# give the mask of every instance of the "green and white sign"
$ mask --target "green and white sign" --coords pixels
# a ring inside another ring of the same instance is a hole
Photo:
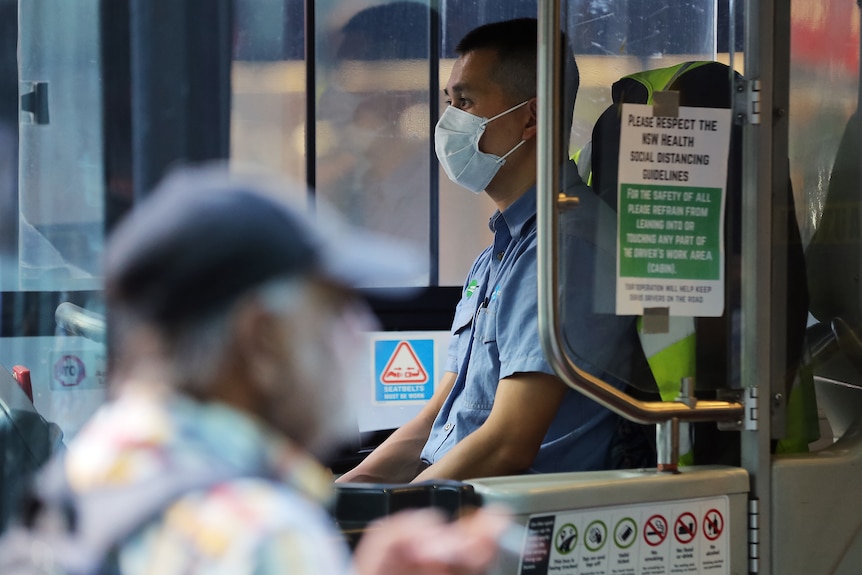
[[[616,310],[619,315],[643,315],[644,308],[667,308],[670,316],[721,316],[724,304],[724,214],[731,119],[730,109],[680,107],[678,117],[654,116],[652,105],[624,104],[622,108],[618,201],[617,298]]]

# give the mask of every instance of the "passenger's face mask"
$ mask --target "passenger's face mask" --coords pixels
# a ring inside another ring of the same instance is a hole
[[[441,116],[435,128],[435,150],[439,161],[450,180],[474,193],[481,193],[487,186],[508,157],[526,141],[522,140],[503,156],[498,156],[479,150],[479,140],[490,122],[507,114],[528,103],[525,101],[488,119],[477,116],[450,105]]]

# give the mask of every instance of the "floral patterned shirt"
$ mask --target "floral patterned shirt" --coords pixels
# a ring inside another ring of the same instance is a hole
[[[132,394],[103,406],[71,444],[65,461],[67,481],[75,493],[121,489],[133,495],[140,486],[168,480],[176,474],[205,473],[210,469],[229,478],[214,485],[185,492],[119,546],[116,552],[123,575],[262,574],[350,574],[348,549],[324,508],[333,491],[330,475],[310,456],[260,421],[220,403],[203,403],[180,397],[169,398]],[[129,501],[103,513],[100,521],[88,521],[97,529],[109,530]]]

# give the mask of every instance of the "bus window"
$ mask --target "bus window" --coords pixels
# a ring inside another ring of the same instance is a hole
[[[319,13],[319,58],[317,63],[320,97],[315,123],[317,136],[317,195],[336,207],[356,224],[378,230],[425,248],[430,245],[431,210],[430,153],[430,109],[434,96],[429,93],[431,12],[427,5],[416,2],[393,2],[353,11],[340,7]],[[419,279],[421,285],[429,285],[430,275]]]
[[[13,286],[32,291],[97,289],[100,284],[100,259],[103,245],[104,175],[101,110],[102,96],[100,81],[98,30],[98,2],[89,1],[72,5],[60,3],[25,3],[21,7],[22,25],[28,26],[21,38],[20,86],[21,94],[20,139],[21,161],[20,184],[28,192],[21,195],[19,226],[20,231],[18,277],[11,280]],[[74,153],[70,153],[69,142],[75,142]]]
[[[715,33],[719,7],[726,7],[728,2],[675,2],[661,5],[627,0],[600,2],[576,0],[568,3],[567,31],[579,62],[581,85],[575,111],[571,146],[574,151],[589,142],[592,126],[610,102],[609,88],[617,80],[625,75],[644,70],[664,67],[691,60],[711,60],[717,57],[718,37],[726,38],[727,27],[721,36]]]
[[[266,0],[253,2],[235,2],[235,10],[233,60],[231,74],[231,160],[239,164],[251,164],[267,168],[300,182],[305,181],[305,101],[306,79],[304,56],[304,26],[303,1]]]
[[[486,22],[537,14],[536,0],[309,2],[298,0],[235,0],[230,33],[230,160],[264,166],[299,181],[315,180],[315,199],[335,207],[354,222],[417,244],[428,257],[426,274],[418,280],[432,306],[394,311],[400,330],[448,330],[460,286],[474,257],[490,243],[487,221],[494,208],[488,197],[466,194],[441,173],[434,156],[432,133],[442,105],[441,91],[455,58],[454,47],[466,31]],[[92,377],[105,372],[103,344],[76,337],[55,338],[55,309],[66,300],[98,313],[102,313],[100,263],[105,232],[143,189],[133,189],[131,159],[116,152],[121,147],[130,148],[131,132],[143,142],[144,126],[131,127],[132,97],[149,86],[133,85],[129,77],[129,22],[141,15],[125,3],[88,0],[74,3],[21,3],[20,205],[16,205],[15,167],[2,166],[3,211],[0,265],[4,337],[46,337],[45,342],[26,341],[22,351],[5,344],[0,361],[5,366],[22,362],[32,364],[37,405],[53,397],[65,407],[72,396],[88,398],[81,410],[64,408],[71,431],[103,396],[96,378],[70,395],[52,374],[60,358],[77,356]],[[611,81],[629,72],[688,59],[716,56],[716,11],[688,1],[656,10],[635,0],[565,1],[563,21],[580,66],[581,88],[575,113],[572,146],[584,144],[599,112],[607,106]],[[200,80],[209,70],[202,62],[189,62],[175,68]],[[220,71],[219,55],[204,49],[187,57],[204,58]],[[14,141],[14,121],[0,138]],[[315,155],[309,163],[305,146],[313,140]],[[14,48],[4,48],[4,56],[13,67]],[[176,141],[164,139],[146,144],[154,148]],[[306,51],[311,45],[314,61],[306,62]],[[198,40],[191,34],[183,42],[190,44]]]
[[[103,314],[101,261],[104,245],[106,202],[103,107],[99,1],[93,0],[71,3],[60,2],[18,3],[4,0],[0,5],[4,13],[0,25],[13,27],[2,32],[3,42],[12,37],[12,72],[15,64],[15,35],[19,36],[18,84],[12,104],[19,108],[14,123],[1,126],[2,140],[18,127],[18,150],[0,159],[0,191],[3,195],[0,225],[4,232],[0,263],[0,308],[2,312],[0,364],[8,373],[18,364],[30,369],[34,406],[45,418],[58,424],[67,437],[74,434],[89,414],[104,400],[105,354],[104,341],[65,333],[54,318],[59,305],[65,302]],[[7,160],[18,157],[17,167]],[[4,83],[11,77],[3,73]],[[18,230],[12,236],[6,230]]]

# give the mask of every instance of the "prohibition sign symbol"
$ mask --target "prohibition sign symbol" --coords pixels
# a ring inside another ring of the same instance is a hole
[[[723,517],[720,511],[711,508],[704,516],[703,527],[703,531],[706,538],[711,541],[718,539],[723,531],[724,525]]]
[[[661,515],[657,514],[650,517],[646,522],[644,526],[644,539],[647,544],[651,546],[658,546],[664,541],[668,533],[667,522],[665,518]]]
[[[675,537],[680,544],[687,544],[694,540],[697,530],[697,521],[693,514],[689,512],[685,512],[676,519],[674,533]]]

